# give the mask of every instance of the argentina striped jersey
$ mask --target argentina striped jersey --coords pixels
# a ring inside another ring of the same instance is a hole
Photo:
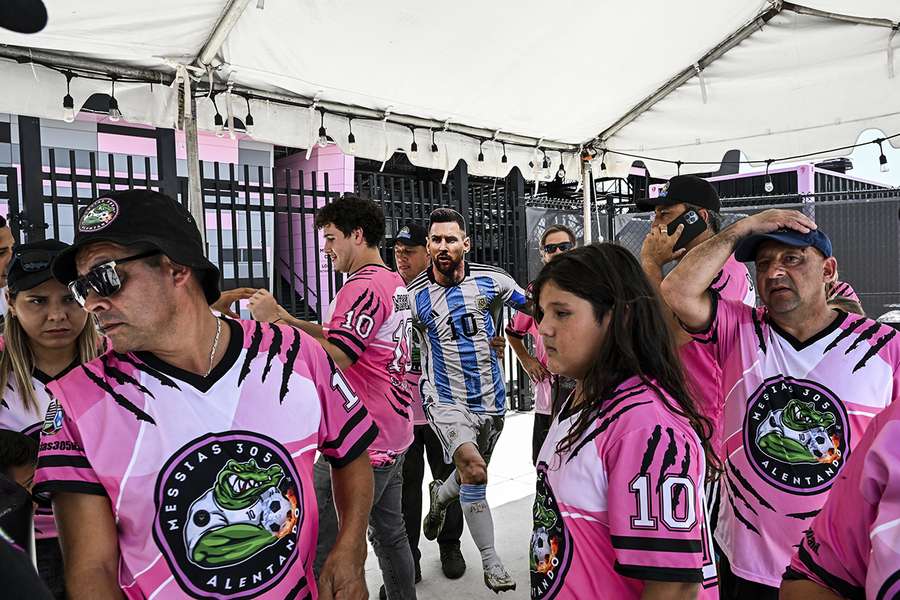
[[[497,323],[503,304],[519,310],[525,307],[526,299],[525,292],[507,272],[495,267],[473,263],[466,263],[465,277],[457,285],[446,287],[436,282],[431,266],[408,285],[413,320],[422,337],[422,379],[420,385],[424,406],[434,402],[463,405],[473,413],[501,415],[507,410],[504,378],[498,359],[490,347],[490,340],[497,335]]]

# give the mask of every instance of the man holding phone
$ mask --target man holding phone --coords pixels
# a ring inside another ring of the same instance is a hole
[[[680,260],[686,254],[719,232],[721,203],[715,188],[707,181],[694,175],[681,175],[671,178],[657,198],[653,198],[638,206],[655,213],[641,250],[641,265],[657,291],[663,280],[663,268],[667,263]],[[713,425],[712,444],[721,458],[724,438],[722,426],[724,418],[724,392],[721,388],[721,369],[705,346],[689,338],[672,314],[672,326],[681,345],[679,352],[686,376],[700,409]],[[749,306],[755,306],[756,294],[748,268],[731,255],[708,288],[720,298],[739,301]],[[707,484],[706,495],[711,517],[711,528],[715,529],[718,510],[718,479]]]

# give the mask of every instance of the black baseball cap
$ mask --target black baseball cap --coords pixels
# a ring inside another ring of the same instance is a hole
[[[644,198],[638,204],[639,210],[652,211],[657,206],[667,206],[682,203],[686,203],[700,208],[704,208],[718,212],[721,210],[721,204],[718,194],[713,186],[707,181],[695,175],[679,175],[670,179],[660,191],[658,198]]]
[[[7,278],[7,285],[11,293],[15,293],[33,288],[53,278],[51,267],[53,260],[65,249],[69,247],[67,243],[52,239],[16,245],[13,250],[13,257],[8,269]]]
[[[734,255],[737,260],[743,262],[754,262],[759,246],[766,241],[773,241],[795,247],[813,247],[819,250],[827,259],[833,255],[832,243],[826,234],[818,229],[805,233],[790,229],[780,229],[769,233],[751,235],[744,238],[736,245]]]
[[[210,305],[219,298],[219,269],[205,257],[203,242],[196,221],[183,205],[167,195],[150,190],[130,190],[108,193],[95,200],[81,212],[76,228],[73,244],[58,255],[52,266],[53,277],[66,284],[77,278],[75,259],[78,251],[88,245],[99,242],[109,242],[124,245],[144,243],[156,248],[174,262],[195,269],[199,278],[207,301]]]
[[[427,246],[427,233],[424,227],[415,223],[409,223],[399,230],[395,238],[395,242],[399,242],[408,246]]]

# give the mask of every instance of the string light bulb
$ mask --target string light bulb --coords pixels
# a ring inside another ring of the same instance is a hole
[[[605,158],[607,151],[604,149],[602,152],[601,158],[600,169],[601,173],[605,172],[607,171],[607,167],[605,162]]]
[[[116,80],[113,76],[111,80],[111,94],[108,111],[108,117],[111,122],[118,122],[122,117],[117,100],[115,96],[115,84]]]
[[[62,101],[63,109],[63,120],[67,123],[72,123],[75,119],[74,100],[70,93],[70,88],[71,80],[75,77],[73,73],[69,72],[65,72],[66,82],[66,93]]]
[[[320,113],[321,117],[320,126],[318,133],[317,145],[321,148],[325,148],[328,144],[328,138],[324,122],[325,111],[321,109]]]
[[[508,163],[508,158],[506,152],[505,142],[501,142],[503,153],[501,159],[501,163],[504,164]]]
[[[541,149],[543,156],[541,165],[542,169],[541,174],[543,179],[548,180],[552,178],[551,171],[551,163],[549,159],[546,154],[545,150]]]
[[[410,128],[412,135],[412,142],[410,148],[410,152],[414,153],[418,152],[418,146],[416,140],[415,133],[415,129],[414,127],[410,127]]]
[[[880,167],[880,171],[883,173],[889,172],[890,169],[887,158],[883,150],[882,143],[885,140],[881,139],[876,140],[878,144],[880,152],[879,161]]]
[[[439,151],[438,147],[435,140],[435,132],[432,128],[431,132],[432,136],[431,152],[436,153]]]
[[[347,140],[348,146],[348,151],[350,155],[354,155],[356,152],[356,140],[354,135],[352,131],[352,118],[348,118],[348,124],[349,132]]]
[[[249,101],[249,97],[245,95],[245,99],[247,107],[247,113],[246,117],[244,121],[246,134],[253,137],[254,131],[254,122]]]
[[[774,159],[767,159],[766,164],[765,181],[764,185],[764,189],[766,193],[772,193],[774,190],[774,185],[769,174],[769,169]]]
[[[214,106],[215,111],[214,122],[215,131],[215,135],[220,138],[224,136],[224,120],[218,108],[216,98],[216,94],[211,94],[209,97]]]
[[[566,171],[564,165],[564,159],[563,154],[560,150],[560,163],[559,168],[557,172],[557,176],[560,180],[564,180],[566,176]]]
[[[484,162],[485,158],[483,152],[483,146],[484,140],[480,140],[479,143],[479,153],[477,157],[478,162]]]

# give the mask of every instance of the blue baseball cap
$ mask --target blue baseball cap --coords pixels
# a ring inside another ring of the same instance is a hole
[[[813,247],[820,251],[827,258],[831,257],[833,253],[831,241],[825,233],[817,229],[804,234],[792,229],[781,229],[768,233],[751,235],[743,239],[737,244],[734,255],[739,262],[754,262],[759,245],[767,241],[773,241],[793,247]]]

